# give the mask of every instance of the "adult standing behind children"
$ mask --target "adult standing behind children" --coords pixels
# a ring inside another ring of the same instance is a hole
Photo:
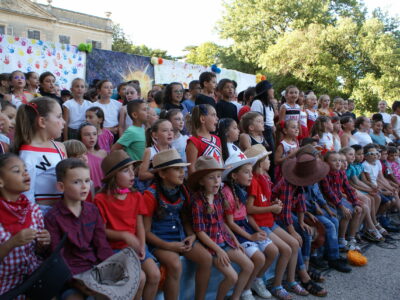
[[[147,107],[144,101],[140,100],[134,100],[129,102],[127,106],[127,112],[129,117],[132,118],[133,125],[128,128],[124,133],[112,147],[112,150],[124,149],[129,155],[133,160],[141,160],[143,156],[146,145],[146,141],[144,125],[147,120]]]
[[[217,83],[216,74],[211,72],[203,72],[202,74],[201,72],[199,79],[201,88],[201,92],[197,95],[195,102],[196,105],[204,104],[208,104],[213,106],[213,107],[217,106],[214,98],[214,94]]]

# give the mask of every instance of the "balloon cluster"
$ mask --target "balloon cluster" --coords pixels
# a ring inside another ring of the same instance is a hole
[[[214,63],[211,67],[211,71],[217,74],[221,73],[221,69],[215,64]]]
[[[261,74],[256,74],[256,83],[258,83],[262,81],[267,79],[265,75]]]
[[[78,45],[78,50],[80,51],[84,51],[88,53],[92,52],[93,48],[92,44],[90,43],[82,43]]]
[[[152,57],[151,59],[151,63],[154,65],[159,65],[163,64],[163,58],[159,57]]]

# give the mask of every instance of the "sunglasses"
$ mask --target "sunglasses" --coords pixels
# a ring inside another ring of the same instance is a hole
[[[366,156],[371,155],[377,155],[380,153],[376,152],[368,152],[365,154]]]

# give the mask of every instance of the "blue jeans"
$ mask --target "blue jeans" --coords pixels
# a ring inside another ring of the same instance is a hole
[[[331,217],[323,208],[324,215],[314,215],[323,225],[325,229],[325,243],[324,245],[325,249],[324,253],[328,260],[335,260],[339,258],[338,231],[339,222],[336,217]]]

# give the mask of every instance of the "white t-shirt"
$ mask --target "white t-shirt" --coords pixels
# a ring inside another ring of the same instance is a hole
[[[105,118],[103,127],[108,128],[114,127],[118,125],[119,123],[119,112],[123,104],[117,101],[118,100],[110,99],[110,103],[106,104],[103,104],[98,101],[96,101],[93,105],[93,106],[102,108]]]
[[[272,127],[274,126],[274,112],[273,108],[269,106],[265,106],[260,100],[254,100],[251,106],[251,111],[259,112],[264,118],[265,125]],[[265,116],[264,113],[264,106],[265,108]]]
[[[378,113],[381,114],[383,119],[383,122],[386,123],[391,123],[391,115],[385,112],[381,113],[383,112]]]
[[[369,163],[370,162],[365,161],[362,163],[363,169],[364,167],[364,172],[369,174],[371,181],[373,184],[377,185],[377,179],[380,171],[381,173],[382,169],[382,166],[379,160],[377,160],[374,165]]]
[[[181,134],[178,138],[174,139],[171,144],[172,148],[175,148],[180,155],[183,161],[185,162],[187,161],[186,156],[186,151],[187,141],[189,137],[190,136]]]
[[[86,110],[93,106],[93,103],[89,101],[85,100],[83,100],[82,104],[80,104],[74,99],[70,99],[63,103],[63,106],[67,108],[69,112],[69,122],[66,126],[73,129],[79,129],[79,127],[86,119]]]
[[[373,142],[369,134],[365,132],[363,132],[357,131],[353,136],[357,141],[359,145],[363,147],[368,144],[373,143]]]
[[[328,132],[324,132],[326,133],[323,133],[321,138],[319,140],[318,144],[322,146],[329,151],[331,151],[335,150],[334,145],[334,141],[332,133]]]

